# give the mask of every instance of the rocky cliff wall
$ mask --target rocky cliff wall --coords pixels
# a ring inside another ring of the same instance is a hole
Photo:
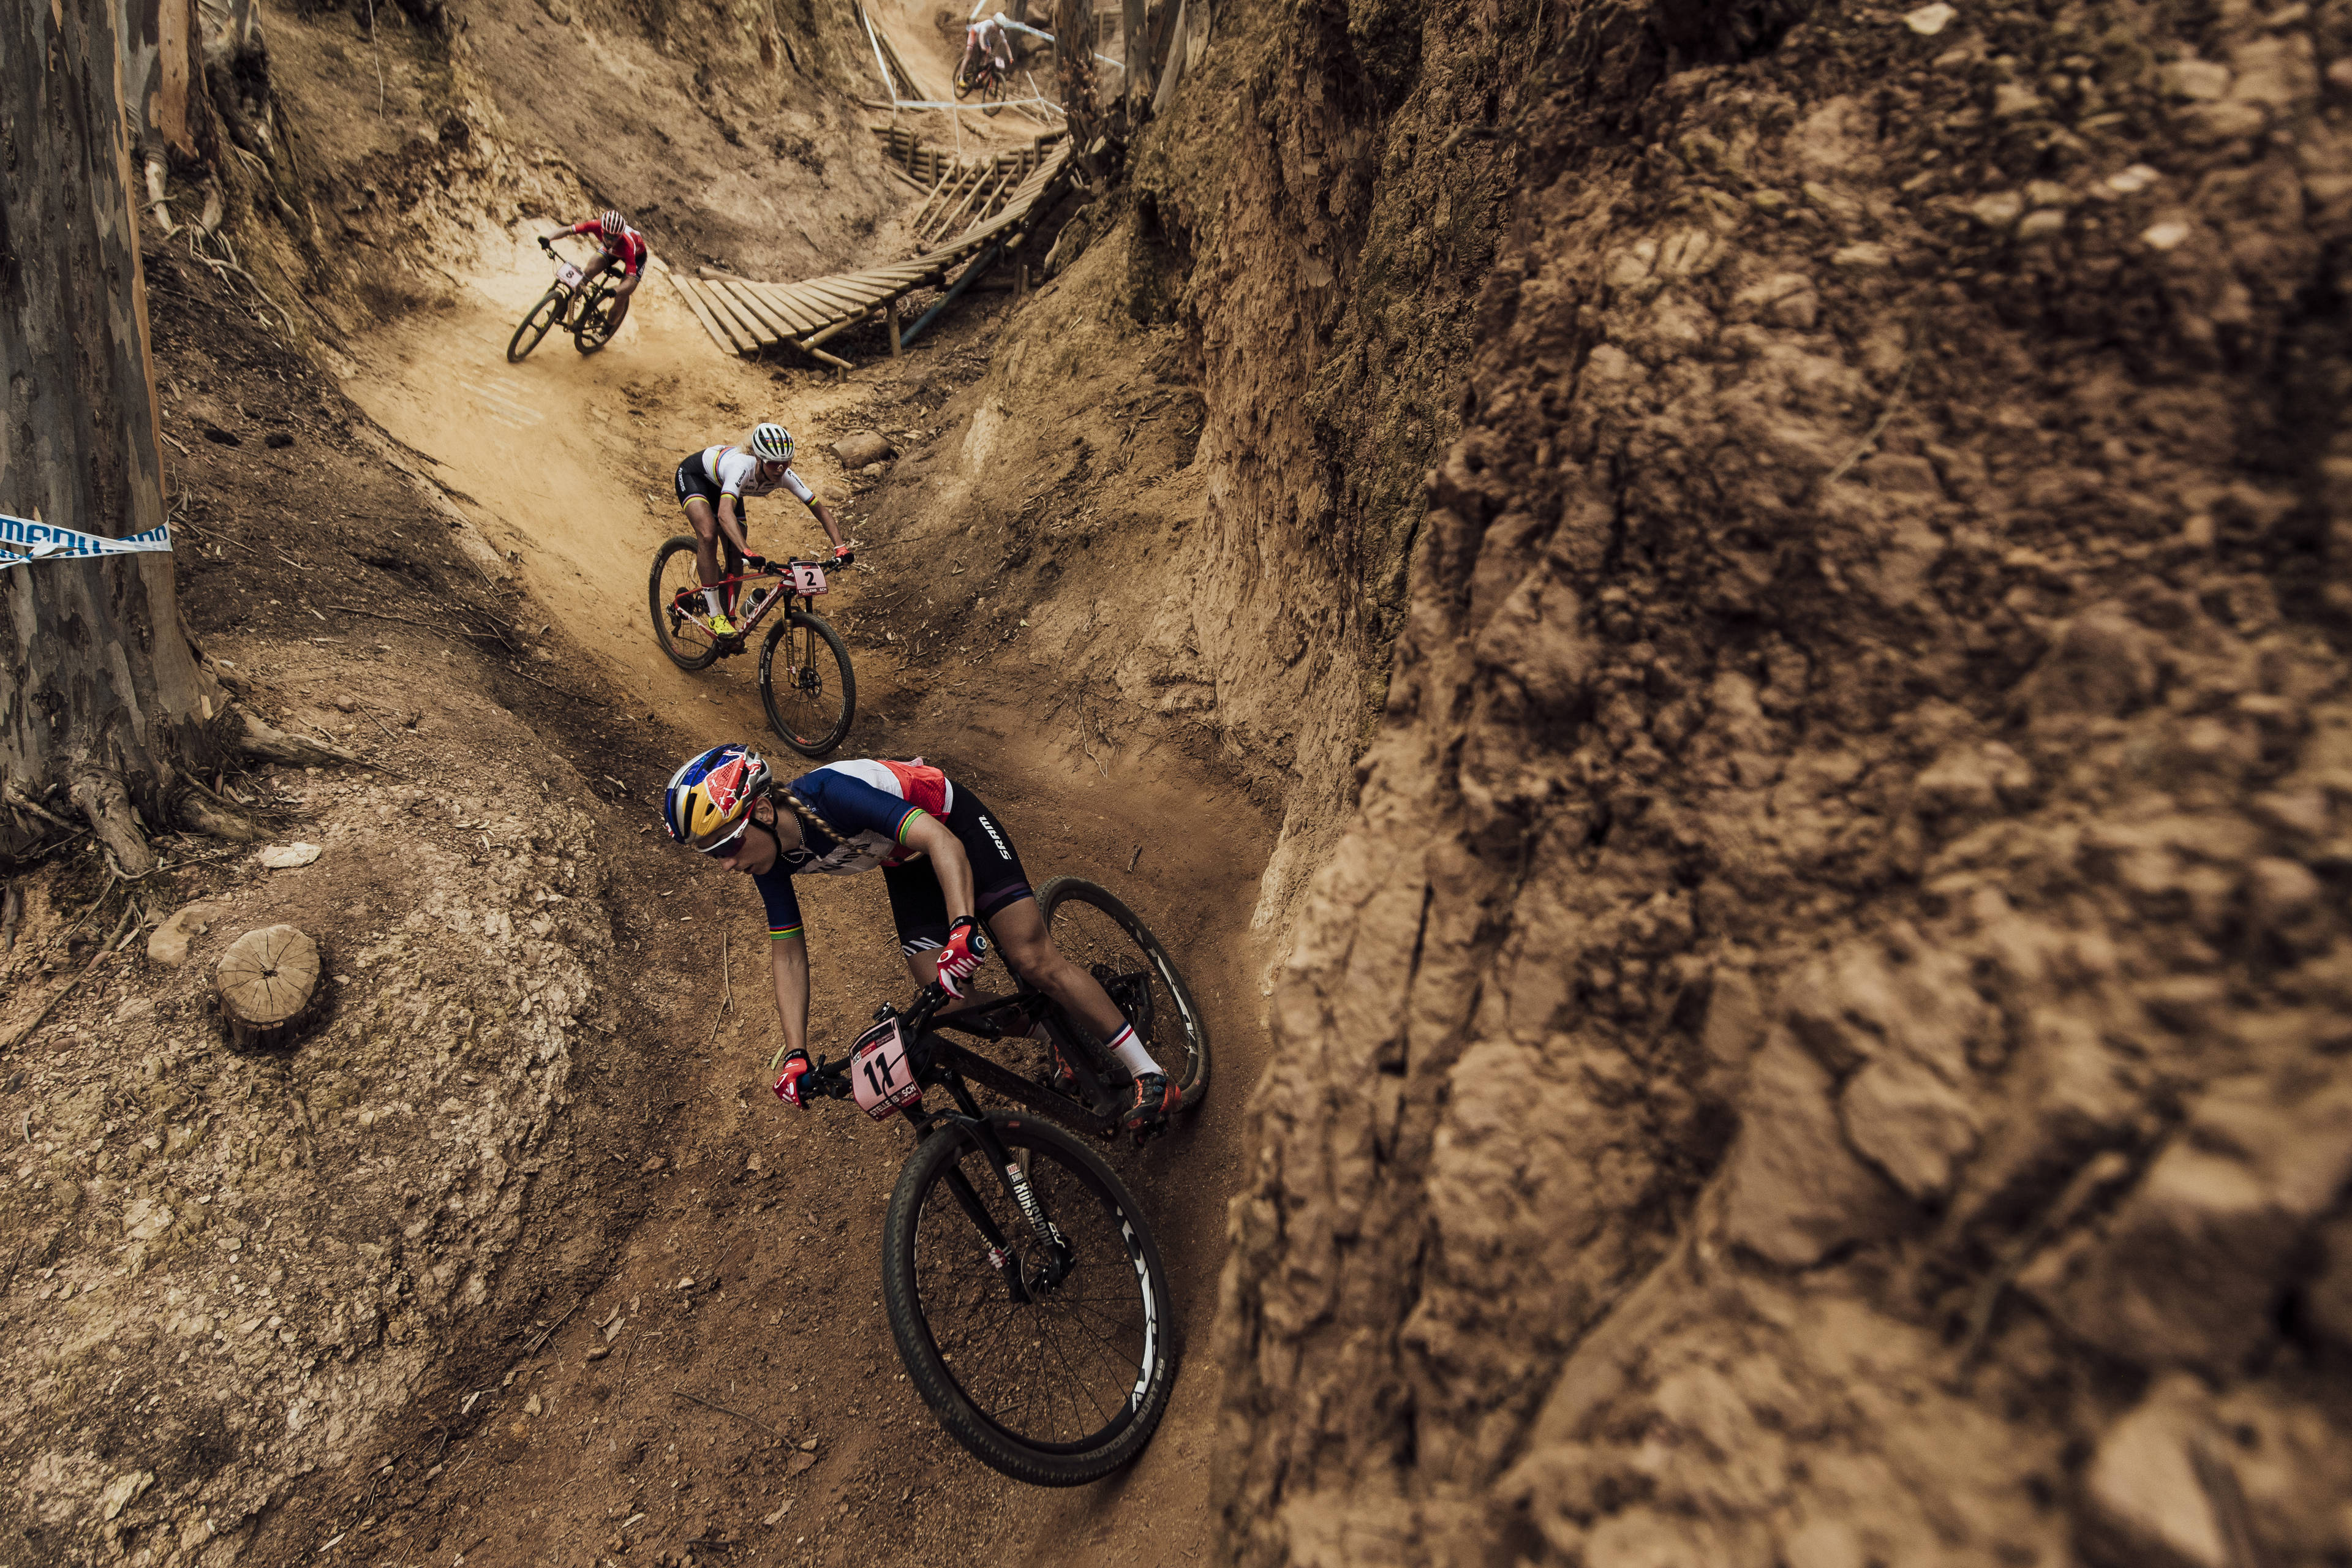
[[[2345,1554],[2352,1084],[2342,826],[2352,713],[2345,694],[2342,254],[2352,203],[2344,121],[2352,5],[1996,7],[1752,16],[1710,48],[1702,17],[1573,9],[1551,93],[1513,121],[1528,185],[1478,312],[1465,427],[1433,478],[1393,674],[1351,827],[1315,884],[1277,995],[1278,1063],[1255,1102],[1257,1172],[1235,1208],[1225,1316],[1224,1544],[1243,1561],[1770,1564],[2333,1563]]]

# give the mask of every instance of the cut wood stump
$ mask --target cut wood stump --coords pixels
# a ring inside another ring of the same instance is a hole
[[[249,931],[230,946],[216,970],[216,985],[223,1019],[232,1045],[240,1049],[265,1049],[291,1046],[315,1016],[321,969],[317,945],[310,937],[293,926],[281,924]]]

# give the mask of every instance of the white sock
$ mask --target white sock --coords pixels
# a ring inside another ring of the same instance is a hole
[[[1109,1050],[1118,1061],[1134,1077],[1147,1072],[1159,1073],[1163,1071],[1141,1044],[1130,1025],[1124,1026],[1109,1043]]]
[[[714,617],[723,614],[723,606],[720,596],[720,591],[715,587],[705,587],[702,591],[708,614]]]

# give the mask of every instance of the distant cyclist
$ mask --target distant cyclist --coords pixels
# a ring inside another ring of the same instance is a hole
[[[978,81],[980,63],[984,59],[992,66],[1000,80],[1010,73],[1011,64],[1009,35],[1002,12],[966,26],[966,51],[956,72],[956,82],[961,90]]]
[[[551,241],[567,234],[598,237],[604,252],[583,269],[583,286],[606,269],[617,268],[623,277],[608,296],[609,335],[616,334],[628,311],[630,299],[639,285],[651,252],[643,236],[626,224],[618,211],[607,210],[594,218],[587,219],[539,238],[541,248],[551,250]]]
[[[845,542],[835,516],[790,467],[796,445],[789,432],[778,423],[760,423],[744,444],[712,446],[681,458],[674,472],[675,489],[696,536],[698,570],[712,629],[722,637],[736,634],[719,585],[723,578],[717,541],[721,533],[744,559],[748,570],[764,570],[765,558],[750,551],[742,502],[783,488],[813,512],[832,542],[835,563],[845,566],[854,561],[854,548]]]
[[[801,908],[792,879],[802,872],[842,877],[881,868],[908,972],[919,985],[938,982],[958,997],[988,954],[992,934],[1014,973],[1090,1028],[1133,1079],[1134,1091],[1122,1125],[1139,1133],[1162,1124],[1180,1095],[1098,982],[1059,952],[1048,931],[1011,837],[971,789],[920,762],[836,761],[783,784],[748,747],[730,743],[707,750],[677,770],[664,794],[663,820],[670,837],[753,879],[766,906],[774,984],[785,1049],[776,1093],[802,1106],[801,1081],[813,1067],[806,1050],[810,972]]]

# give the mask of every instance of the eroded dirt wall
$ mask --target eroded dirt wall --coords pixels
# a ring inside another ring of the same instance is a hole
[[[1109,740],[1204,737],[1286,816],[1255,916],[1260,930],[1280,931],[1353,796],[1352,764],[1370,734],[1404,601],[1404,570],[1425,510],[1420,481],[1456,431],[1475,303],[1512,205],[1517,150],[1496,135],[1496,117],[1515,112],[1540,19],[1529,5],[1450,4],[1430,7],[1292,5],[1218,10],[1202,61],[1135,145],[1118,184],[1082,210],[1060,245],[1055,281],[1013,317],[984,383],[942,411],[952,436],[907,465],[877,499],[877,532],[921,549],[935,540],[1003,563],[936,605],[929,642],[951,643],[974,615],[1053,600],[1044,615],[1024,608],[1068,683],[1095,685]]]
[[[2323,1563],[2347,1552],[2345,1352],[2352,1347],[2352,1019],[2340,838],[2352,721],[2344,689],[2345,349],[2338,274],[2352,201],[2344,126],[2352,5],[2276,10],[2099,5],[1829,13],[1653,84],[1636,68],[1573,76],[1522,121],[1528,195],[1483,300],[1467,425],[1435,477],[1387,707],[1351,831],[1319,874],[1276,995],[1277,1061],[1255,1106],[1259,1165],[1235,1211],[1225,1316],[1224,1544],[1244,1563]]]

